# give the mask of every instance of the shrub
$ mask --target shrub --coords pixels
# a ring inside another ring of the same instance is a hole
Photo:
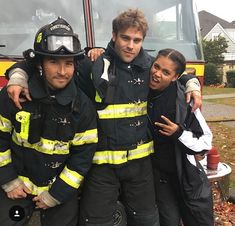
[[[232,86],[234,89],[235,85],[235,78],[231,78],[230,81],[231,88]]]
[[[211,85],[219,83],[219,80],[217,76],[217,68],[215,64],[211,63],[207,63],[205,66],[204,84],[207,85]]]
[[[229,84],[233,85],[231,83],[233,82],[231,81],[233,77],[235,80],[235,70],[230,70],[226,72],[227,80],[228,84]]]

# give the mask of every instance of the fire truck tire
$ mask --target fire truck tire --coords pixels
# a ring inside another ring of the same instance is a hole
[[[117,205],[116,210],[113,215],[114,221],[114,226],[126,226],[127,224],[127,220],[126,215],[125,208],[121,202],[119,201],[117,201]]]

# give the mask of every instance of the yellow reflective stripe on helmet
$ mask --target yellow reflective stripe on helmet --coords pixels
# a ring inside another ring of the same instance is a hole
[[[2,167],[8,164],[12,161],[11,158],[11,150],[9,149],[4,152],[0,152],[0,167]]]
[[[76,189],[79,187],[84,177],[75,171],[68,169],[67,166],[66,166],[61,173],[59,177],[66,183],[72,187]]]
[[[16,117],[16,121],[20,122],[21,124],[20,136],[24,139],[28,139],[29,133],[30,117],[30,113],[25,111],[19,111],[21,112],[17,112]]]
[[[151,142],[139,145],[138,145],[136,149],[130,150],[129,151],[125,150],[114,150],[116,151],[110,150],[100,151],[96,152],[93,158],[93,163],[98,164],[106,164],[104,163],[111,164],[119,164],[124,163],[130,160],[139,159],[147,156],[154,152],[153,145],[153,141],[151,141]]]
[[[140,116],[147,114],[147,102],[143,102],[141,103],[122,104],[110,105],[108,105],[105,109],[97,111],[100,119],[109,119],[120,118],[124,118]]]
[[[93,143],[97,143],[98,141],[98,134],[97,129],[93,129],[89,130],[84,131],[86,132],[80,133],[76,133],[72,141],[72,144],[75,145],[80,145]]]
[[[6,132],[10,133],[12,129],[12,125],[11,121],[4,117],[0,115],[0,131],[5,132]]]
[[[31,182],[29,178],[22,176],[18,176],[24,183],[26,187],[30,190],[32,195],[38,195],[42,193],[44,191],[48,191],[51,186],[52,185],[40,187],[36,186],[32,181]]]
[[[50,140],[43,138],[41,138],[39,142],[32,144],[31,144],[26,140],[21,137],[19,133],[16,133],[14,130],[12,137],[13,143],[14,141],[17,145],[22,146],[33,149],[39,152],[52,155],[52,154],[56,154],[63,155],[69,154],[69,142],[65,142],[54,140]]]
[[[95,100],[97,103],[101,103],[102,101],[101,97],[100,96],[96,90]]]

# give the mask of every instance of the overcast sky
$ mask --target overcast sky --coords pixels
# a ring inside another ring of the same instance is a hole
[[[205,10],[229,22],[235,21],[235,0],[195,0],[197,7],[198,11]]]

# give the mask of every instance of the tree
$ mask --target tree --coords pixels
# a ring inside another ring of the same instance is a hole
[[[206,41],[208,40],[203,40],[202,45],[203,43],[203,49],[205,61],[208,63],[213,63],[218,66],[218,65],[223,64],[224,60],[224,58],[223,53],[227,53],[228,44],[225,38],[221,36],[216,36],[218,37],[213,40]]]

